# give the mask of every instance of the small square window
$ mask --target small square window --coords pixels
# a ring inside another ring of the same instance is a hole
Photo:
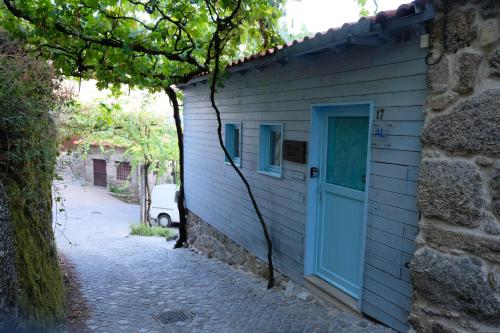
[[[261,124],[260,127],[259,154],[259,172],[265,174],[276,177],[282,177],[282,157],[283,135],[283,124]]]
[[[239,167],[241,167],[241,157],[242,139],[241,141],[242,135],[242,125],[239,123],[225,123],[225,146],[234,163]],[[225,160],[227,164],[229,162],[226,156]]]
[[[117,180],[127,180],[129,176],[131,171],[131,167],[129,162],[126,162],[118,161],[116,166],[117,170]]]

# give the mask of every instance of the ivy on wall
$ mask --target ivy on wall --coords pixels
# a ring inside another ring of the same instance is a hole
[[[0,100],[0,179],[6,187],[10,210],[18,281],[17,303],[20,316],[23,320],[22,325],[37,327],[52,326],[65,318],[65,293],[57,256],[52,227],[52,180],[55,175],[55,164],[58,151],[53,115],[66,99],[54,93],[58,84],[50,67],[46,62],[37,60],[27,54],[17,42],[10,40],[6,34],[0,31]]]

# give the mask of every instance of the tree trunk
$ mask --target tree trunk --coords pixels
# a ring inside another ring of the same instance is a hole
[[[177,184],[178,183],[177,176],[177,172],[176,170],[177,166],[176,161],[172,161],[172,174],[171,174],[172,176],[173,184]]]
[[[245,186],[253,206],[255,212],[261,225],[267,245],[268,269],[268,283],[267,288],[269,289],[273,287],[274,283],[274,271],[272,257],[272,242],[267,225],[264,220],[252,191],[250,185],[241,171],[235,164],[224,144],[222,133],[222,126],[221,115],[215,101],[216,88],[219,75],[220,66],[221,41],[217,35],[214,41],[215,54],[215,66],[212,81],[210,87],[210,98],[212,107],[216,114],[218,126],[217,131],[219,144],[225,155],[225,156]]]
[[[179,236],[173,248],[177,248],[185,246],[187,242],[187,213],[184,200],[184,161],[183,138],[183,133],[178,100],[175,90],[171,86],[164,88],[172,104],[178,142],[179,156],[179,193],[177,203],[180,221],[179,226]]]
[[[139,173],[138,173],[140,188],[139,196],[140,204],[140,223],[144,225],[145,218],[144,220],[145,212],[145,187],[144,178],[143,173],[144,175],[143,165],[138,166]]]
[[[143,168],[144,172],[144,182],[145,186],[144,191],[144,201],[145,205],[144,212],[144,222],[142,222],[146,225],[151,226],[150,218],[151,198],[151,188],[149,182],[149,173],[150,163],[146,163]]]

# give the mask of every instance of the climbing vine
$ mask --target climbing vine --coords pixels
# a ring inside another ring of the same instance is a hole
[[[6,9],[4,16],[0,10],[0,23],[12,31],[27,39],[37,52],[52,59],[54,66],[66,75],[96,79],[100,87],[117,86],[125,84],[155,91],[164,90],[172,100],[179,146],[181,183],[178,201],[180,216],[180,236],[175,247],[183,246],[187,242],[186,223],[186,211],[184,205],[182,128],[179,114],[180,110],[174,86],[187,83],[193,78],[213,72],[214,68],[224,69],[227,64],[239,57],[273,46],[282,41],[275,29],[285,0],[127,0],[118,2],[113,0],[54,0],[50,2],[3,0]],[[253,199],[256,214],[264,230],[268,229]],[[250,197],[252,190],[241,173],[235,170],[245,184]],[[272,250],[270,237],[265,233],[270,259]],[[210,75],[215,83],[220,79],[220,75]],[[268,286],[273,286],[272,274],[270,274]],[[271,259],[268,263],[271,273],[273,269]],[[218,110],[214,107],[215,114],[220,117]],[[220,69],[219,74],[226,73]]]
[[[56,94],[59,82],[54,75],[52,68],[44,61],[39,61],[25,53],[19,43],[10,39],[5,33],[0,31],[0,99],[0,180],[6,188],[10,211],[19,288],[16,296],[20,314],[26,320],[22,324],[38,327],[55,324],[64,318],[65,314],[64,288],[59,267],[52,228],[52,180],[55,175],[55,165],[58,149],[53,117],[67,100],[67,95]]]

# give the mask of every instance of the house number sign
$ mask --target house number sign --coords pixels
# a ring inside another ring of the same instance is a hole
[[[392,124],[379,124],[375,123],[372,130],[372,146],[377,147],[389,147],[391,146],[390,141],[389,135],[390,135]]]

